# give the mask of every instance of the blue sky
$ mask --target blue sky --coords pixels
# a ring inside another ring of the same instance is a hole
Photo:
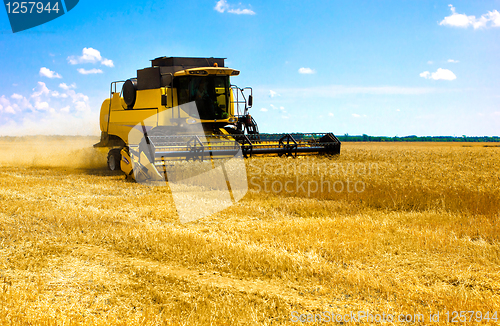
[[[0,135],[55,134],[99,135],[98,115],[102,101],[108,96],[110,82],[136,76],[136,70],[149,66],[151,59],[161,56],[210,56],[227,58],[226,65],[242,72],[231,81],[241,87],[252,86],[254,91],[254,106],[251,110],[262,132],[332,132],[336,134],[404,135],[500,135],[500,1],[308,1],[272,1],[250,0],[239,2],[229,0],[209,1],[101,1],[81,0],[75,8],[59,18],[34,28],[12,34],[5,9],[0,9]]]

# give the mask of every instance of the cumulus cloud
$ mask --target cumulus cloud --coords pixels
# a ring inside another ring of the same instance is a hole
[[[55,72],[45,67],[41,67],[39,72],[40,76],[46,77],[49,78],[62,78],[62,76]]]
[[[47,110],[49,109],[49,105],[48,102],[43,102],[39,101],[41,102],[35,102],[35,105],[34,106],[36,110]]]
[[[316,72],[310,68],[307,68],[303,67],[298,70],[298,72],[301,74],[313,74]]]
[[[68,102],[71,102],[71,107],[77,111],[87,111],[91,109],[88,104],[89,98],[84,94],[75,92],[76,84],[69,86],[63,83],[58,85],[65,91],[61,93],[55,90],[51,90],[42,82],[38,82],[38,86],[33,89],[33,92],[30,97],[30,102],[35,110],[46,110],[52,107],[51,103],[55,102],[54,107],[64,107],[68,106]],[[25,108],[29,106],[25,106]]]
[[[58,90],[52,90],[48,88],[46,84],[39,81],[30,94],[26,97],[18,93],[14,93],[8,97],[4,95],[0,95],[0,112],[5,118],[0,126],[0,135],[25,135],[48,134],[86,135],[93,134],[97,135],[99,126],[94,122],[98,120],[98,113],[91,110],[89,103],[89,97],[81,93],[75,92],[76,85],[69,86]]]
[[[74,88],[72,89],[76,88],[76,84],[74,84],[74,83],[68,86],[66,83],[62,83],[58,85],[60,86],[59,87],[65,90],[68,90]]]
[[[228,12],[229,13],[241,15],[255,15],[255,12],[249,9],[237,8],[233,5],[227,4],[229,3],[225,0],[219,0],[214,8],[214,10],[218,11],[220,13]]]
[[[276,92],[272,90],[269,90],[269,95],[272,99],[273,98],[277,96],[279,96],[281,95]]]
[[[33,107],[29,100],[20,94],[14,93],[10,96],[13,100],[12,102],[7,99],[4,95],[0,98],[0,102],[3,106],[4,112],[14,114],[24,109],[28,109],[32,110],[34,108]],[[1,109],[0,112],[2,111]]]
[[[15,108],[15,104],[13,104],[4,96],[6,95],[2,95],[0,98],[0,112],[3,113],[15,114],[16,112]]]
[[[102,65],[109,67],[114,67],[114,64],[112,60],[108,59],[102,57],[99,51],[93,48],[84,48],[82,51],[82,55],[80,56],[69,56],[67,59],[70,64],[74,65],[84,63],[99,63]]]
[[[33,92],[34,91],[31,96],[31,98],[35,98],[35,99],[39,98],[43,95],[48,95],[50,92],[50,90],[49,90],[44,82],[38,82],[38,86],[35,88],[33,88]]]
[[[81,74],[85,75],[90,74],[97,74],[102,73],[104,72],[100,69],[97,69],[95,68],[87,70],[83,68],[78,68],[77,71]]]
[[[426,79],[443,80],[453,80],[457,78],[455,74],[451,71],[447,69],[438,68],[436,72],[430,73],[429,71],[425,71],[421,73],[420,72],[420,77],[422,77]]]
[[[101,64],[108,67],[114,67],[114,64],[112,60],[108,59],[105,59],[101,61]]]
[[[425,71],[419,74],[421,78],[422,77],[427,79],[430,75],[430,72],[429,71]]]
[[[260,111],[264,112],[268,112],[268,109],[266,108],[261,108]]]
[[[454,6],[450,4],[449,6],[452,13],[451,15],[444,18],[439,24],[440,25],[465,28],[471,26],[475,29],[483,28],[488,27],[500,27],[500,13],[496,10],[490,11],[478,18],[473,15],[469,16],[465,14],[458,14]]]

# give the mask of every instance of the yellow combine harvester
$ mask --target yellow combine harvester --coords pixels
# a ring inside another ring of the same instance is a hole
[[[202,160],[206,158],[227,157],[240,150],[245,157],[262,154],[273,154],[291,156],[308,153],[340,154],[340,141],[331,133],[261,134],[255,121],[248,112],[252,105],[252,88],[240,88],[230,83],[230,77],[239,75],[240,71],[225,67],[223,58],[160,57],[152,60],[152,67],[138,70],[136,78],[111,83],[110,98],[103,102],[100,115],[101,141],[93,146],[110,148],[108,155],[108,167],[112,170],[121,169],[131,176],[132,162],[134,158],[145,166],[156,166],[158,161],[196,159]],[[122,84],[121,93],[117,92],[118,84]],[[141,136],[132,140],[134,132]]]

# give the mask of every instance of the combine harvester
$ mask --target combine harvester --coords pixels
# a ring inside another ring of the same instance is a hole
[[[110,170],[120,169],[137,180],[139,174],[144,179],[158,177],[165,173],[166,162],[192,160],[200,161],[217,158],[229,158],[240,152],[245,157],[257,155],[266,155],[293,156],[309,154],[339,154],[341,143],[332,133],[309,133],[267,134],[259,133],[256,122],[247,111],[252,107],[252,88],[240,88],[230,83],[230,77],[239,75],[240,71],[224,67],[224,58],[160,57],[152,60],[152,67],[138,70],[136,78],[111,83],[110,98],[103,102],[100,115],[101,141],[93,146],[109,148],[107,162]],[[133,167],[140,166],[143,173],[133,173]],[[123,84],[120,94],[117,91],[118,84]]]

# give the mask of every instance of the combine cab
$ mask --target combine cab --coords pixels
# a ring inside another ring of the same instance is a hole
[[[240,71],[224,67],[224,58],[198,58],[162,57],[152,60],[152,67],[138,70],[136,78],[111,83],[110,97],[102,104],[100,116],[101,141],[93,146],[110,148],[108,155],[108,167],[112,170],[122,169],[126,173],[133,176],[131,161],[141,162],[141,166],[150,171],[142,175],[146,178],[161,175],[162,170],[160,166],[166,161],[187,160],[202,160],[230,157],[240,151],[246,158],[255,155],[266,155],[293,156],[311,154],[340,154],[340,142],[332,133],[276,134],[260,134],[256,122],[248,112],[252,105],[252,88],[240,88],[230,83],[230,77],[239,75]],[[122,85],[121,93],[117,92],[118,85]]]

